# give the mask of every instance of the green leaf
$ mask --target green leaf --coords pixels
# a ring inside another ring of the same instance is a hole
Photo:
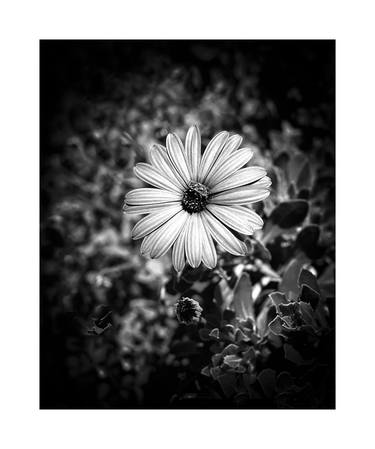
[[[254,319],[254,309],[252,297],[252,287],[250,279],[248,273],[243,273],[241,277],[237,283],[234,290],[233,305],[236,315],[240,319],[245,320],[249,318]]]
[[[281,203],[273,210],[270,216],[270,220],[281,228],[286,229],[296,226],[302,223],[306,217],[309,209],[308,201],[298,199],[300,200],[293,200]]]

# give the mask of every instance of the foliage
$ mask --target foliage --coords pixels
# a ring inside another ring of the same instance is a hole
[[[161,43],[157,50],[140,46],[126,68],[102,60],[99,48],[86,63],[90,73],[78,63],[76,75],[63,81],[60,64],[42,47],[42,57],[50,57],[49,71],[42,67],[42,82],[48,71],[50,84],[42,85],[42,111],[41,258],[41,407],[84,408],[170,407],[175,408],[332,408],[334,404],[334,356],[335,297],[333,101],[329,96],[330,50],[305,43],[302,49],[286,46],[276,49],[263,43],[233,46],[198,43],[180,44],[186,55],[181,60]],[[255,148],[254,164],[264,166],[273,182],[270,198],[255,206],[266,226],[247,239],[248,254],[242,257],[221,253],[215,270],[185,268],[180,276],[172,269],[169,254],[158,260],[149,260],[139,255],[139,243],[131,240],[130,231],[137,218],[120,212],[126,192],[143,184],[132,175],[134,163],[148,159],[148,150],[153,143],[162,143],[170,129],[183,138],[189,125],[199,123],[204,146],[213,133],[224,129],[241,134]],[[200,312],[190,325],[176,320],[175,305],[182,297],[191,299]],[[124,44],[108,44],[105,48],[118,56],[130,56]],[[61,96],[57,106],[48,98],[61,75]],[[279,80],[271,77],[278,68]],[[291,62],[300,61],[299,69]]]

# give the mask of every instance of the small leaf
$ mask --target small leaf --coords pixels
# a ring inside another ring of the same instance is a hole
[[[234,290],[233,305],[235,312],[237,317],[244,320],[250,318],[254,319],[254,310],[252,296],[252,287],[248,273],[243,273],[236,286]]]
[[[237,368],[240,364],[242,360],[242,358],[238,356],[233,354],[234,355],[228,355],[224,357],[224,363],[232,368]]]
[[[235,354],[238,352],[239,348],[237,345],[233,344],[228,344],[230,345],[226,346],[222,352],[222,356]]]
[[[295,302],[291,302],[287,304],[281,304],[279,307],[280,314],[283,316],[294,316],[294,315],[299,313],[299,303]]]
[[[210,370],[208,366],[205,366],[201,371],[201,373],[202,375],[210,377]]]
[[[209,333],[209,336],[215,338],[215,339],[219,339],[219,329],[215,328]]]
[[[238,342],[244,341],[246,342],[250,340],[251,339],[247,336],[245,334],[241,329],[237,329],[236,333],[235,334],[235,341]]]
[[[298,199],[300,200],[293,200],[281,203],[273,210],[270,216],[270,220],[281,228],[286,229],[296,226],[302,223],[306,217],[308,212],[309,206],[307,201]]]
[[[273,303],[276,307],[277,309],[280,304],[287,304],[288,302],[288,301],[284,293],[276,292],[274,292],[270,294],[269,295]]]
[[[272,333],[273,333],[276,335],[281,335],[284,329],[282,325],[283,323],[282,319],[278,316],[276,316],[269,324],[268,326]]]

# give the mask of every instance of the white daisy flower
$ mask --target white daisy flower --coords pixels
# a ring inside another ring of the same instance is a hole
[[[217,265],[217,255],[214,240],[224,250],[234,255],[246,255],[246,244],[231,233],[230,229],[242,234],[249,235],[263,226],[263,221],[248,205],[263,200],[268,196],[271,183],[264,168],[255,166],[242,168],[249,162],[253,155],[251,148],[239,148],[243,139],[238,135],[231,136],[225,131],[218,133],[209,143],[202,155],[200,130],[194,125],[188,131],[184,145],[176,134],[168,134],[165,147],[156,144],[150,151],[150,163],[138,163],[134,169],[136,176],[155,188],[141,188],[130,191],[126,196],[124,211],[130,214],[149,214],[136,224],[132,231],[133,239],[142,239],[141,253],[152,258],[159,258],[172,247],[172,261],[176,271],[181,271],[186,263],[195,268],[203,262],[205,266],[212,269]]]

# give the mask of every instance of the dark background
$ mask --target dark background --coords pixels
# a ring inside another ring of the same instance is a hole
[[[138,256],[137,245],[129,237],[129,223],[124,222],[121,209],[125,193],[136,185],[131,170],[134,162],[145,159],[145,148],[153,141],[163,143],[169,129],[186,133],[190,119],[201,124],[203,142],[222,129],[238,132],[255,145],[271,164],[280,166],[281,147],[287,152],[296,147],[301,154],[317,161],[313,168],[316,173],[326,171],[320,182],[328,186],[328,203],[320,205],[322,219],[311,216],[326,234],[324,253],[312,257],[319,276],[334,263],[334,211],[335,41],[40,41],[40,71],[41,265],[40,404],[42,408],[211,407],[232,407],[228,399],[216,400],[199,398],[190,403],[184,400],[176,403],[172,400],[180,390],[184,360],[174,372],[166,362],[171,342],[180,338],[183,331],[167,313],[155,322],[144,313],[151,304],[135,312],[130,304],[132,300],[145,299],[155,302],[155,288],[163,275],[168,277],[167,263],[147,266]],[[131,319],[141,322],[151,319],[153,328],[160,329],[160,341],[152,340],[152,351],[136,353],[137,360],[124,360],[117,347],[122,319],[134,312]],[[334,403],[334,344],[332,335],[325,347],[322,366],[331,363],[325,375],[331,390],[315,403],[296,401],[295,407],[331,408]],[[271,244],[272,266],[276,271],[286,263],[288,256],[282,255]],[[273,402],[260,401],[244,405],[250,407],[275,407]],[[334,300],[329,309],[334,327]]]

